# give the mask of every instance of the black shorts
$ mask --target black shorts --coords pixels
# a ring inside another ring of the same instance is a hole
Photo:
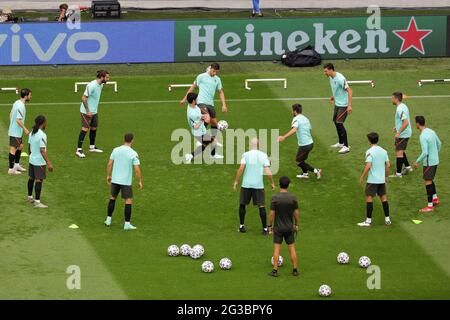
[[[34,180],[42,180],[46,179],[46,165],[40,166],[35,166],[31,164],[29,164],[29,169],[28,174],[29,172],[29,177]]]
[[[371,196],[373,197],[377,195],[380,196],[386,195],[386,185],[385,183],[381,184],[375,184],[367,183],[366,186],[365,192],[366,196]]]
[[[424,166],[423,169],[423,179],[426,180],[434,180],[436,173],[437,169],[437,165],[433,166]]]
[[[204,104],[198,104],[198,106],[201,110],[203,114],[209,113],[210,118],[215,118],[217,117],[215,107],[210,105]]]
[[[22,143],[22,138],[15,137],[11,137],[10,135],[9,139],[9,143],[10,147],[18,148]]]
[[[348,114],[347,111],[347,107],[341,107],[335,106],[334,111],[333,118],[333,122],[338,123],[344,123],[346,119]]]
[[[395,138],[395,150],[397,151],[402,150],[406,150],[408,144],[409,138]]]
[[[313,144],[309,144],[311,145],[301,146],[299,146],[298,149],[296,156],[296,161],[299,163],[307,160],[309,154],[313,148]]]
[[[80,113],[81,115],[81,122],[82,128],[88,128],[86,129],[92,128],[90,127],[97,128],[98,126],[98,114],[93,114],[92,116],[88,116],[87,114]]]
[[[274,231],[273,236],[273,242],[276,244],[282,244],[283,242],[283,238],[286,243],[286,244],[290,245],[295,243],[295,233],[294,231],[286,232],[280,232]]]
[[[132,186],[121,185],[119,184],[111,183],[111,196],[115,198],[117,198],[118,195],[120,191],[123,199],[132,199],[133,197],[133,195]]]
[[[253,198],[253,205],[261,206],[265,206],[265,193],[264,189],[260,189],[248,188],[241,187],[240,198],[240,204],[243,205],[248,205]]]

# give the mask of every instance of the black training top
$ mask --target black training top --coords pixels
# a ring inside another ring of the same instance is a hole
[[[274,232],[290,232],[294,230],[294,212],[298,207],[298,203],[295,195],[288,192],[281,192],[271,197],[271,210],[275,210],[275,217]]]

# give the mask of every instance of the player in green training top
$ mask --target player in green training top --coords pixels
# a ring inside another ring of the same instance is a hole
[[[97,78],[87,85],[82,97],[82,102],[80,107],[81,121],[81,130],[79,136],[76,154],[79,158],[84,158],[85,156],[82,149],[84,139],[88,131],[89,131],[90,144],[89,149],[90,152],[95,152],[100,153],[104,151],[96,147],[95,143],[97,130],[99,121],[98,118],[98,108],[103,87],[103,85],[109,81],[110,75],[108,71],[104,70],[97,71]]]
[[[246,232],[245,221],[246,207],[253,198],[253,204],[259,207],[259,211],[262,225],[262,234],[266,235],[268,231],[267,228],[267,222],[265,206],[265,195],[263,179],[264,173],[268,176],[271,182],[272,190],[275,189],[272,173],[270,169],[270,162],[267,154],[259,150],[258,151],[259,143],[257,138],[253,138],[250,142],[250,151],[243,153],[240,166],[236,174],[233,186],[234,191],[237,191],[237,187],[241,176],[243,173],[243,178],[240,196],[240,205],[239,210],[240,226],[238,231],[244,233]]]
[[[180,103],[185,106],[188,94],[198,88],[199,92],[197,100],[198,106],[204,114],[209,114],[209,122],[205,122],[205,128],[211,123],[211,136],[215,137],[217,133],[217,126],[218,122],[214,102],[215,93],[219,92],[220,97],[222,104],[222,112],[225,113],[228,111],[223,88],[221,80],[218,75],[221,66],[217,63],[212,63],[205,73],[199,74],[193,84],[188,90],[186,94]],[[212,149],[211,154],[214,158],[220,159],[224,156],[216,154],[215,149]]]
[[[309,119],[302,114],[302,105],[298,104],[293,104],[292,109],[294,118],[292,122],[292,128],[289,132],[284,135],[279,137],[278,140],[280,142],[284,141],[286,138],[296,133],[298,141],[298,148],[296,157],[296,161],[298,165],[302,170],[302,174],[297,175],[297,178],[306,179],[310,178],[308,172],[314,172],[319,180],[322,176],[322,169],[314,168],[306,162],[309,154],[313,148],[313,141],[311,133],[312,128]]]
[[[427,195],[427,206],[419,210],[421,212],[432,212],[435,206],[437,206],[440,202],[438,197],[434,180],[439,162],[439,154],[442,144],[435,131],[425,126],[425,118],[422,116],[415,116],[416,128],[421,131],[420,138],[420,143],[422,152],[415,162],[413,167],[418,168],[420,161],[423,165],[423,177]]]
[[[330,100],[334,107],[333,121],[336,127],[339,141],[330,147],[336,148],[340,148],[339,153],[342,154],[348,153],[350,149],[348,142],[347,132],[344,126],[344,123],[347,117],[352,111],[352,99],[353,93],[351,88],[350,88],[346,79],[341,73],[335,71],[334,65],[330,63],[324,64],[324,73],[329,79],[333,95]]]
[[[215,139],[209,135],[206,134],[206,129],[204,123],[209,120],[209,114],[202,114],[201,110],[197,105],[197,93],[192,92],[187,95],[188,106],[187,109],[187,118],[189,126],[195,139],[200,145],[191,153],[185,155],[185,163],[191,163],[192,159],[203,152],[209,144],[213,143],[212,148],[215,148]]]
[[[386,192],[386,178],[389,172],[390,164],[387,152],[378,145],[379,137],[377,133],[372,132],[367,135],[367,137],[371,146],[366,152],[365,159],[366,164],[360,179],[360,183],[363,183],[366,176],[367,176],[367,181],[365,190],[366,196],[366,209],[367,217],[365,221],[357,224],[358,226],[365,227],[370,227],[372,223],[373,199],[377,194],[380,197],[385,215],[385,221],[386,225],[391,225],[391,222],[389,212],[389,207]]]
[[[27,88],[23,88],[20,92],[20,99],[14,103],[10,113],[10,123],[8,132],[9,138],[9,167],[8,174],[22,174],[20,173],[27,170],[20,165],[20,161],[21,153],[23,148],[23,144],[22,137],[24,132],[28,137],[29,131],[25,126],[26,114],[26,108],[25,106],[26,102],[30,101],[32,95],[31,90]]]
[[[268,274],[274,277],[278,277],[278,262],[281,245],[284,239],[288,247],[293,267],[292,273],[294,277],[299,275],[297,268],[297,258],[295,248],[295,236],[298,230],[299,211],[297,197],[293,194],[288,192],[290,181],[288,177],[281,177],[279,181],[280,188],[280,192],[271,198],[271,203],[269,219],[269,233],[273,233],[274,249],[273,257],[274,265],[272,272]],[[271,224],[275,222],[273,229]]]
[[[111,154],[107,167],[107,183],[111,185],[111,195],[107,210],[107,217],[104,223],[106,226],[110,226],[112,221],[112,217],[117,197],[120,191],[122,197],[125,201],[125,219],[124,230],[133,230],[137,228],[130,224],[131,219],[133,192],[132,187],[133,167],[138,181],[138,186],[141,190],[143,186],[140,165],[140,161],[138,155],[131,147],[135,136],[131,133],[127,133],[124,137],[124,143],[122,146],[115,148]]]
[[[53,171],[53,166],[49,159],[47,152],[48,141],[47,140],[47,136],[44,131],[46,127],[46,119],[44,115],[40,115],[35,118],[35,124],[29,136],[29,146],[30,150],[29,161],[28,199],[27,197],[28,202],[33,203],[36,208],[45,208],[49,207],[41,202],[41,194],[43,181],[46,179],[46,168],[51,172]],[[33,186],[35,191],[35,197],[33,200]]]
[[[395,107],[396,105],[395,120],[395,127],[392,129],[395,133],[395,138],[396,162],[396,173],[388,177],[402,177],[403,174],[409,174],[412,170],[407,158],[405,151],[407,147],[408,142],[412,134],[409,111],[408,107],[403,102],[403,94],[400,92],[394,92],[392,95],[392,102]],[[404,163],[405,168],[402,173],[402,167]]]

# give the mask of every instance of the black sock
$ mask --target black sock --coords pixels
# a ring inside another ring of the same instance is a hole
[[[132,205],[130,204],[125,204],[125,208],[124,212],[125,218],[125,222],[129,222],[131,221],[131,217]]]
[[[437,193],[434,181],[432,183],[433,191],[433,195],[437,194]]]
[[[83,142],[87,133],[88,132],[86,132],[82,130],[81,130],[79,135],[78,144],[78,148],[81,149],[82,147]]]
[[[38,182],[36,182],[35,185],[35,200],[40,200],[41,193],[42,187],[42,181]]]
[[[371,219],[372,218],[373,206],[373,202],[366,202],[366,206],[367,218]]]
[[[13,169],[14,168],[15,156],[14,154],[9,153],[9,169]]]
[[[434,194],[433,186],[431,183],[430,185],[426,185],[427,199],[428,203],[432,203],[433,194]]]
[[[265,207],[260,207],[259,209],[260,217],[262,225],[262,226],[264,229],[267,228],[267,222],[266,222],[267,220]]]
[[[108,205],[107,211],[107,215],[110,217],[112,217],[114,211],[115,205],[115,200],[111,199],[110,198]]]
[[[18,149],[17,148],[15,155],[15,163],[18,164],[19,164],[20,160],[21,154],[22,151]]]
[[[28,196],[30,196],[31,198],[32,195],[34,183],[34,179],[31,179],[31,177],[28,181]]]
[[[408,160],[405,151],[403,154],[403,162],[405,166],[406,167],[410,167],[410,164]]]
[[[97,131],[95,130],[90,130],[89,135],[90,141],[90,145],[95,146],[96,134]]]
[[[343,124],[342,125],[342,138],[344,146],[348,147],[349,146],[348,141],[347,132]]]
[[[404,160],[405,159],[397,157],[396,160],[396,172],[399,174],[403,173],[402,172],[402,167]]]
[[[244,225],[245,220],[246,210],[245,205],[243,205],[241,204],[239,208],[239,212],[240,224],[243,225]]]
[[[386,202],[382,202],[383,209],[384,211],[385,217],[389,217],[389,206],[388,201],[384,201]]]

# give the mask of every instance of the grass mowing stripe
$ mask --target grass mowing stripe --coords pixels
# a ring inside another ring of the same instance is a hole
[[[50,174],[48,183],[43,184],[43,201],[51,206],[47,209],[35,209],[29,204],[25,202],[27,174],[23,174],[19,176],[8,176],[0,178],[0,198],[2,203],[7,205],[8,210],[1,210],[2,222],[0,229],[0,263],[2,270],[0,277],[2,288],[0,292],[0,299],[125,299],[127,296],[98,256],[94,248],[80,230],[71,230],[67,228],[73,219],[68,217],[68,212],[61,212],[59,202],[53,194],[52,180],[54,176]],[[66,281],[69,276],[65,271],[69,265],[78,265],[81,270],[81,290],[69,290],[66,286]],[[0,137],[8,135],[4,125],[0,121]],[[3,155],[7,153],[7,149],[1,143],[0,148],[1,159],[6,161]],[[2,176],[6,175],[6,169],[2,170]],[[23,158],[23,163],[29,159]]]
[[[228,102],[249,102],[272,101],[326,101],[330,99],[329,97],[305,97],[301,98],[264,98],[242,99],[227,99]],[[102,104],[149,104],[172,103],[179,103],[180,100],[136,100],[134,101],[101,101]],[[30,103],[33,105],[38,106],[61,105],[78,105],[82,102],[61,102],[57,103],[55,102],[53,103]],[[422,96],[408,96],[409,98],[420,99],[450,98],[450,95],[426,95]],[[386,99],[390,99],[390,96],[369,96],[367,97],[353,97],[353,100],[367,100]],[[11,104],[6,103],[2,103],[0,106],[10,106]]]

